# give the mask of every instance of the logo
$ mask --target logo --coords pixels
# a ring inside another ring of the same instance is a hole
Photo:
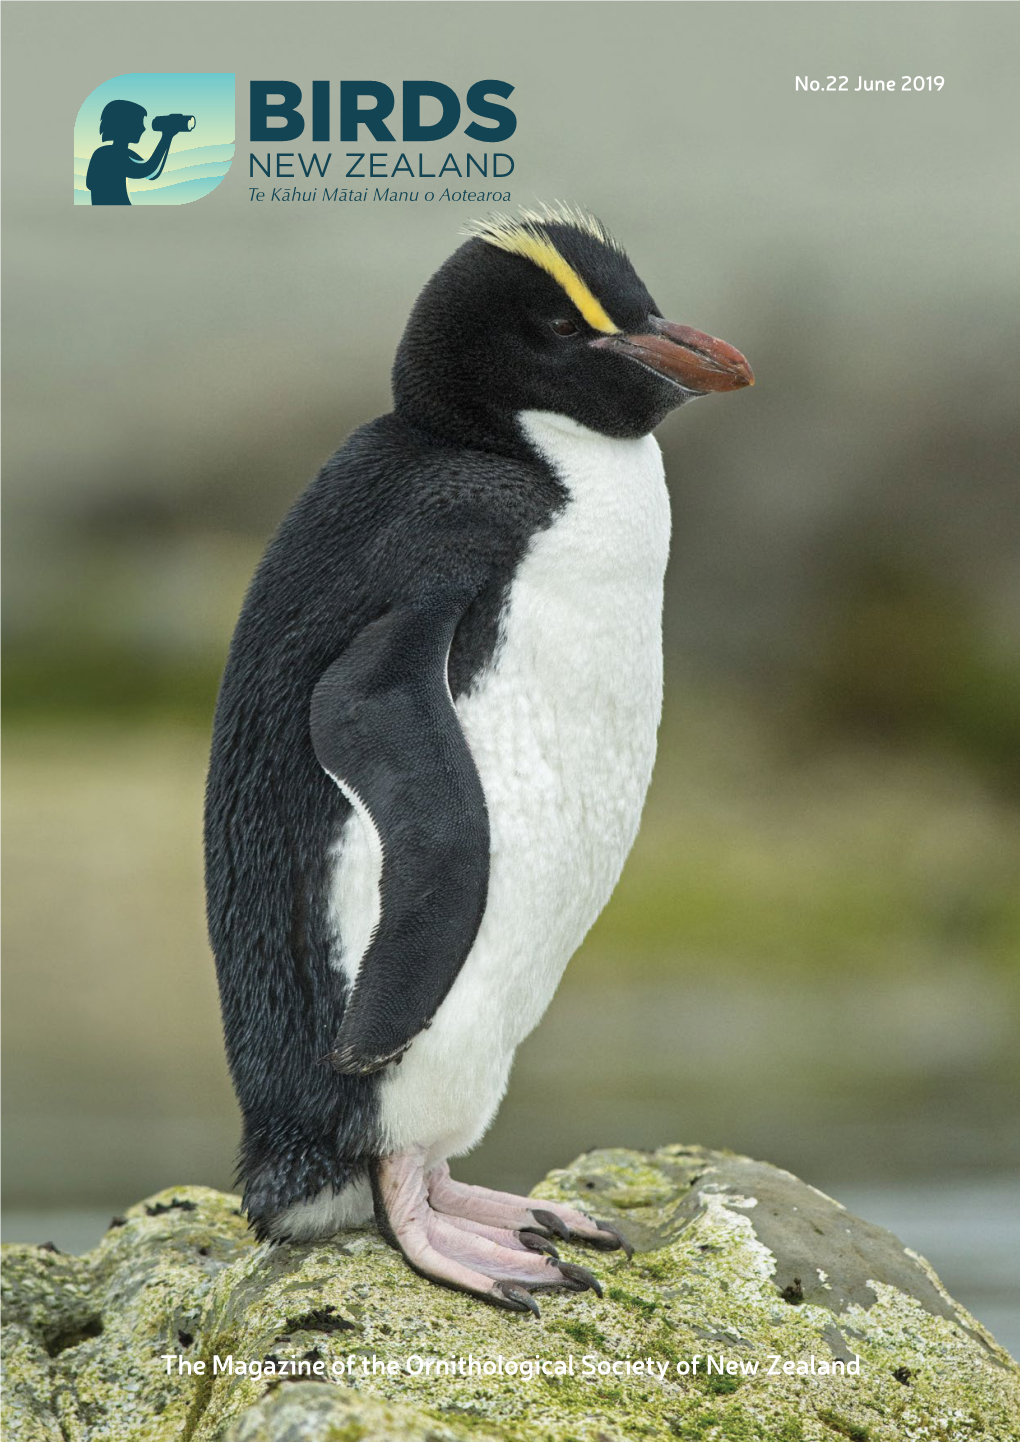
[[[79,110],[74,130],[74,204],[81,205],[187,204],[208,195],[225,177],[234,155],[234,73],[139,73],[120,76],[103,83],[91,93]]]

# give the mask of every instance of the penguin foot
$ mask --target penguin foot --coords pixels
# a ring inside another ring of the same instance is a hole
[[[431,1169],[426,1179],[430,1205],[438,1212],[461,1221],[470,1220],[510,1230],[522,1240],[531,1237],[583,1243],[601,1250],[623,1250],[630,1260],[634,1249],[627,1239],[613,1224],[595,1219],[566,1204],[543,1202],[536,1206],[534,1199],[457,1182],[450,1176],[448,1164],[444,1162]]]
[[[538,1234],[506,1228],[474,1218],[441,1213],[431,1205],[421,1153],[385,1157],[375,1166],[373,1180],[377,1220],[383,1235],[417,1273],[441,1285],[466,1292],[502,1309],[539,1314],[532,1291],[559,1289],[574,1291],[591,1290],[602,1297],[599,1281],[584,1268],[560,1261],[554,1247]]]

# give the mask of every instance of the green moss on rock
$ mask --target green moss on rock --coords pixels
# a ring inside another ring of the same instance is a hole
[[[635,1257],[565,1250],[601,1274],[607,1297],[587,1293],[543,1296],[541,1320],[496,1311],[418,1279],[371,1229],[346,1233],[325,1244],[273,1248],[253,1242],[234,1198],[201,1188],[175,1188],[140,1204],[86,1257],[72,1257],[30,1246],[4,1248],[5,1437],[12,1442],[313,1442],[375,1442],[399,1436],[422,1442],[588,1442],[677,1437],[716,1442],[966,1442],[1020,1436],[1020,1369],[983,1328],[948,1296],[930,1267],[898,1242],[787,1173],[731,1154],[673,1145],[650,1154],[621,1150],[592,1152],[543,1180],[534,1195],[570,1201],[619,1224],[639,1247]],[[536,1359],[571,1370],[550,1376],[534,1367]]]

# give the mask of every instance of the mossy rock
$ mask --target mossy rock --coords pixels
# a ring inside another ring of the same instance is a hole
[[[734,1155],[672,1145],[653,1152],[593,1151],[539,1184],[535,1196],[572,1201],[621,1226],[638,1246],[634,1258],[565,1249],[600,1274],[606,1293],[544,1295],[541,1319],[500,1312],[418,1279],[371,1229],[346,1233],[325,1244],[275,1247],[254,1243],[233,1197],[193,1186],[166,1191],[133,1208],[90,1254],[76,1258],[39,1247],[4,1247],[5,1431],[10,1442],[367,1442],[554,1439],[558,1442],[628,1442],[645,1437],[735,1442],[1003,1442],[1020,1436],[1020,1369],[980,1324],[951,1299],[928,1264],[896,1240],[784,1171]],[[560,1372],[528,1374],[536,1358]],[[729,1370],[707,1370],[712,1357]]]

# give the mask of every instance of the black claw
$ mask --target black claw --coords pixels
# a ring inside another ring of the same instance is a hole
[[[525,1289],[514,1285],[508,1282],[496,1281],[493,1292],[507,1300],[496,1305],[507,1306],[507,1310],[532,1312],[536,1317],[540,1317],[540,1311],[537,1303],[532,1295]]]
[[[547,1254],[554,1259],[558,1259],[559,1253],[553,1243],[539,1233],[524,1228],[516,1233],[519,1240],[529,1251]]]
[[[578,1265],[566,1262],[560,1262],[557,1267],[566,1279],[572,1284],[571,1289],[576,1291],[591,1290],[601,1299],[604,1295],[603,1290],[597,1278],[585,1268]]]
[[[540,1209],[532,1209],[532,1215],[539,1226],[565,1242],[571,1239],[571,1229],[556,1215],[546,1210]]]
[[[634,1249],[625,1236],[614,1225],[604,1221],[593,1219],[594,1224],[598,1230],[607,1234],[607,1239],[596,1238],[588,1239],[591,1245],[601,1249],[608,1250],[623,1249],[628,1260],[632,1258]]]

